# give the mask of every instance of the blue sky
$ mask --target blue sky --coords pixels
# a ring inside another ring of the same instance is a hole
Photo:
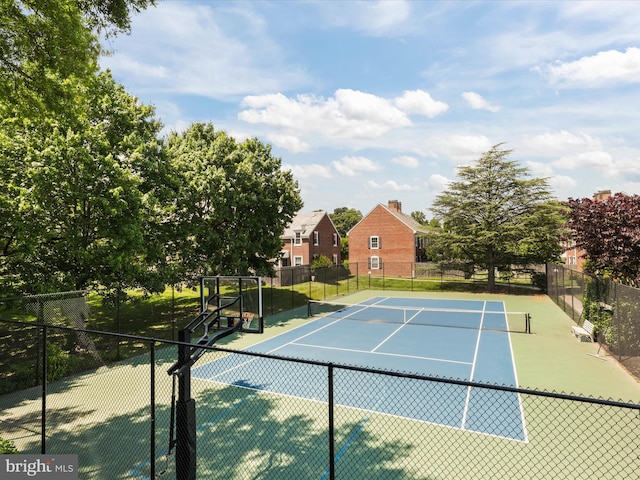
[[[478,158],[493,145],[504,142],[513,152],[510,157],[528,169],[533,177],[546,177],[557,199],[590,197],[601,189],[640,195],[640,2],[408,1],[207,1],[168,0],[134,16],[131,35],[121,35],[104,43],[113,53],[100,61],[128,91],[154,107],[166,130],[184,130],[191,122],[209,122],[240,140],[253,136],[273,146],[273,152],[298,180],[306,211],[351,207],[365,214],[379,204],[397,198],[406,214],[418,210],[432,218],[429,208],[435,197],[446,189],[447,182],[456,178],[456,168]]]

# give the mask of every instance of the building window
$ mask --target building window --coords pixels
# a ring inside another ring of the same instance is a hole
[[[369,269],[380,269],[382,263],[380,257],[376,256],[373,256],[369,258]]]
[[[294,266],[301,266],[303,263],[303,257],[301,256],[294,256]]]
[[[338,235],[337,233],[333,233],[333,246],[338,246]]]
[[[369,248],[372,249],[379,249],[381,248],[381,244],[380,237],[378,236],[372,236],[370,237],[369,238]]]
[[[333,263],[334,265],[338,265],[338,256],[337,254],[333,254]]]
[[[302,243],[302,236],[301,232],[295,232],[295,239],[294,244],[297,245],[301,245]]]
[[[313,234],[313,242],[314,246],[318,246],[319,244],[319,233],[318,231],[314,231]]]

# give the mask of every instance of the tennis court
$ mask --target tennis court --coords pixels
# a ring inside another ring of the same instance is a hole
[[[250,347],[248,351],[332,363],[513,387],[518,386],[510,337],[512,331],[528,331],[528,318],[525,313],[508,313],[502,301],[375,297],[354,305],[310,303],[312,318],[303,325]],[[339,389],[334,399],[336,404],[443,426],[490,435],[521,442],[527,442],[527,432],[520,397],[514,392],[492,391],[490,396],[480,387],[419,381],[410,378],[382,377],[361,371],[339,370],[337,382],[352,387]],[[327,398],[327,381],[316,375],[307,375],[303,370],[314,366],[299,365],[295,375],[277,375],[278,369],[263,359],[259,362],[241,354],[232,359],[216,360],[194,368],[191,375],[195,378],[288,396],[321,401]],[[409,401],[399,401],[395,391],[416,391]],[[316,307],[321,314],[313,315]]]

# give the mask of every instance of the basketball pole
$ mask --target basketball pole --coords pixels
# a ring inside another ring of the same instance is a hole
[[[195,401],[191,396],[191,369],[189,363],[191,355],[191,346],[190,348],[191,336],[189,330],[182,329],[178,332],[179,342],[178,351],[179,363],[187,368],[182,368],[178,374],[178,398],[176,406],[176,480],[196,480],[196,416]]]

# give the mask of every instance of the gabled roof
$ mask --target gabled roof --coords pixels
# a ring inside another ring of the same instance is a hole
[[[347,233],[347,235],[361,223],[377,208],[381,207],[400,221],[413,231],[414,234],[419,233],[429,233],[430,231],[429,227],[423,225],[418,222],[409,215],[404,214],[388,207],[382,204],[378,204],[378,205],[368,213],[353,227]]]
[[[333,223],[325,211],[312,211],[314,212],[303,213],[299,213],[293,218],[291,223],[285,228],[284,232],[280,238],[287,239],[295,238],[295,232],[299,230],[302,238],[309,238],[312,233],[326,215],[333,226]]]

